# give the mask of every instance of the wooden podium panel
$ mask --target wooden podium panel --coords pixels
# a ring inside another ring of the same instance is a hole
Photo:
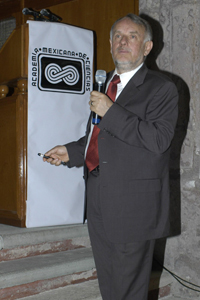
[[[0,223],[12,225],[21,227],[25,227],[25,220],[26,186],[26,158],[27,136],[27,88],[28,66],[28,25],[24,24],[17,27],[12,33],[0,51],[0,64],[1,68],[0,77],[0,101],[0,155],[2,159],[2,163],[0,165],[0,174],[1,178],[0,183]],[[8,96],[3,92],[6,86],[9,88]]]
[[[0,64],[1,68],[0,77],[0,82],[1,84],[9,82],[15,84],[19,78],[27,78],[28,76],[28,25],[24,24],[17,27],[12,33],[0,51]]]
[[[0,204],[0,223],[3,223],[16,226],[23,227],[25,226],[25,211],[26,189],[26,158],[27,136],[26,130],[27,126],[27,96],[23,94],[18,94],[20,95],[5,98],[0,100],[0,126],[1,130],[0,139],[0,150],[2,161],[0,168],[1,179],[0,184],[0,193],[1,197]]]

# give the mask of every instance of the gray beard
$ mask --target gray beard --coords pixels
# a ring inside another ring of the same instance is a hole
[[[114,61],[114,63],[118,71],[120,71],[120,73],[122,73],[130,71],[134,69],[135,69],[135,68],[134,64],[133,64],[129,62],[124,62]]]
[[[118,69],[116,70],[120,73],[123,73],[131,71],[138,67],[139,63],[138,65],[139,60],[139,58],[137,61],[133,63],[134,62],[122,62],[115,60],[113,60],[116,68]]]

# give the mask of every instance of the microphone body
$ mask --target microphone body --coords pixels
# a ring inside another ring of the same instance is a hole
[[[40,12],[41,15],[46,17],[52,22],[58,22],[62,20],[62,18],[58,16],[57,16],[54,14],[49,11],[51,10],[44,9],[43,8]]]
[[[95,79],[97,86],[97,91],[103,93],[104,93],[105,89],[106,73],[106,71],[102,70],[97,70],[95,75]],[[96,125],[100,123],[101,117],[99,116],[94,112],[93,113],[92,120],[92,124]]]
[[[26,15],[32,15],[34,18],[34,20],[39,21],[54,22],[58,22],[62,20],[62,18],[50,12],[50,10],[44,9],[43,9],[39,12],[32,9],[26,8],[25,7],[22,11],[23,14]]]
[[[24,8],[22,11],[23,14],[26,15],[32,15],[34,18],[34,20],[39,21],[46,21],[48,20],[44,18],[40,13],[41,12],[35,11],[33,10],[28,8]]]

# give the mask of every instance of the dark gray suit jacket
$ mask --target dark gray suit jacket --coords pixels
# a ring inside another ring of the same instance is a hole
[[[104,226],[109,239],[113,242],[120,243],[126,243],[141,240],[155,239],[169,235],[169,166],[170,146],[174,133],[178,111],[178,94],[175,85],[166,77],[157,72],[148,70],[144,64],[143,66],[130,80],[119,96],[117,100],[107,112],[99,124],[100,132],[98,137],[99,159],[101,187],[100,196]],[[83,163],[84,152],[88,133],[90,129],[90,121],[89,119],[86,136],[75,142],[70,143],[66,145],[70,158],[69,167],[77,166]],[[87,170],[85,165],[85,178],[87,187]]]

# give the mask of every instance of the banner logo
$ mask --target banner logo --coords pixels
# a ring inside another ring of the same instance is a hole
[[[82,94],[85,92],[85,74],[84,61],[79,58],[73,58],[61,57],[52,55],[44,54],[39,54],[38,57],[39,74],[38,83],[38,88],[43,91],[60,92]]]
[[[46,67],[45,72],[45,76],[48,81],[52,84],[56,84],[63,81],[68,85],[75,85],[79,80],[79,73],[78,71],[74,66],[70,65],[66,66],[61,69],[62,68],[58,65],[54,63],[51,63]]]

